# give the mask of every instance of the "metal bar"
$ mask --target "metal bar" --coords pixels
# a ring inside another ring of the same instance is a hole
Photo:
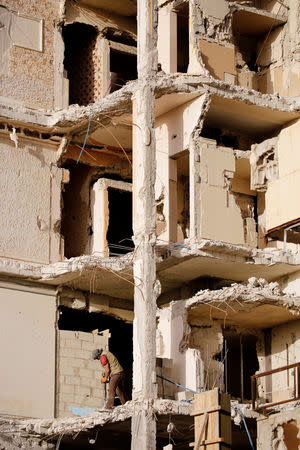
[[[155,375],[159,378],[168,382],[184,389],[185,390],[189,391],[195,394],[197,394],[199,393],[189,388],[185,387],[162,376],[158,375]]]
[[[294,397],[294,398],[286,400],[285,400],[278,402],[266,404],[260,407],[254,408],[254,410],[258,412],[259,411],[268,408],[278,405],[290,402],[295,401],[300,399],[300,397]]]
[[[242,419],[244,425],[249,441],[250,445],[252,449],[253,450],[255,450],[251,436],[247,425],[246,422],[245,418],[243,414],[240,410],[240,409],[236,407],[235,409],[238,413]]]
[[[227,393],[227,356],[225,359],[225,378],[224,376],[225,382],[225,393]],[[227,340],[225,339],[224,347],[225,355],[227,355]]]
[[[241,374],[240,378],[241,388],[241,402],[244,403],[244,367],[243,354],[243,350],[242,335],[240,335],[240,366]]]
[[[288,343],[286,343],[286,353],[287,365],[289,365],[289,356]],[[287,370],[287,387],[289,387],[289,370]]]
[[[286,248],[287,236],[287,231],[288,230],[284,229],[284,240],[283,251],[286,252]]]
[[[252,403],[252,409],[255,409],[256,399],[256,378],[252,377],[251,377],[251,387]]]
[[[285,366],[283,366],[279,368],[264,372],[259,373],[259,374],[253,375],[252,374],[251,379],[254,378],[258,378],[262,376],[268,375],[279,372],[285,370],[300,366],[300,362],[292,364]]]

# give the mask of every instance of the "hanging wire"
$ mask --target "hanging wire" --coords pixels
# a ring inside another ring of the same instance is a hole
[[[90,128],[91,122],[91,107],[90,105],[89,114],[89,120],[88,127],[85,138],[83,146],[77,160],[77,165],[79,161],[84,150],[86,143]]]

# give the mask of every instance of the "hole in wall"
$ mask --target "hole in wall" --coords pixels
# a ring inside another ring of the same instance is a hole
[[[118,90],[128,82],[128,81],[137,79],[137,56],[132,54],[124,53],[110,48],[110,64],[111,82],[111,86],[110,93]]]
[[[69,104],[87,105],[94,102],[100,94],[100,88],[97,75],[100,71],[100,59],[97,53],[97,37],[98,33],[95,27],[81,23],[74,23],[63,27],[63,37],[65,45],[64,63],[64,67],[67,72],[67,76],[69,81]]]

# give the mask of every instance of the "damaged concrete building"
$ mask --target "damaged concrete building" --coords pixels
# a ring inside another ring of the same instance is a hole
[[[297,194],[300,188],[300,35],[300,0],[14,0],[0,0],[0,156],[1,160],[0,331],[1,372],[0,377],[0,449],[81,448],[150,450],[156,448],[261,449],[296,449],[300,443],[300,208]],[[91,360],[92,349],[107,348],[117,356],[132,384],[132,400],[109,411],[102,408],[106,397],[99,362]],[[225,406],[226,425],[212,426],[214,415]],[[219,398],[217,406],[203,399],[201,395]]]

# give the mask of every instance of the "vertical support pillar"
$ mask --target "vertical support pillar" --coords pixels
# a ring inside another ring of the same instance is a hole
[[[91,191],[91,211],[92,219],[93,233],[91,237],[91,253],[101,257],[105,258],[109,256],[109,250],[107,241],[106,237],[108,228],[109,220],[108,193],[107,187],[103,184],[100,178],[94,185]]]
[[[159,11],[158,28],[158,61],[161,65],[162,70],[166,73],[172,73],[177,72],[177,15],[173,8],[171,4],[162,7]]]
[[[134,312],[133,335],[133,399],[140,401],[132,417],[132,435],[131,450],[154,450],[156,446],[156,428],[155,417],[151,407],[157,395],[157,389],[155,372],[156,360],[156,344],[155,340],[156,330],[156,272],[155,249],[156,237],[155,233],[156,221],[155,194],[156,163],[154,125],[154,93],[155,81],[151,78],[156,75],[157,63],[157,0],[149,2],[138,0],[137,4],[138,8],[137,22],[138,28],[138,75],[140,84],[133,98],[133,162],[133,226],[135,247],[134,262]]]

